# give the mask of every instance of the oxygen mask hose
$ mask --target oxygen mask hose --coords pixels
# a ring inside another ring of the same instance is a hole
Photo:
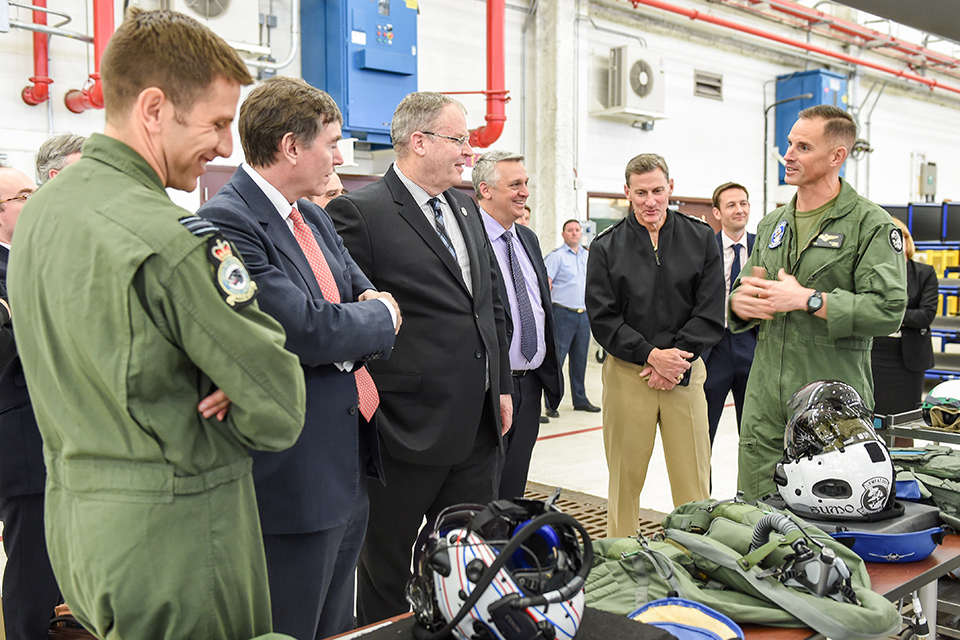
[[[859,603],[851,585],[851,572],[844,562],[828,547],[824,547],[818,552],[811,549],[805,538],[799,537],[790,544],[794,552],[785,559],[785,565],[781,567],[779,579],[787,586],[808,592],[819,597],[828,597],[841,602]],[[793,532],[802,532],[801,528],[788,517],[782,514],[766,514],[755,525],[750,547],[751,552],[768,543],[771,533],[775,532],[785,536]]]

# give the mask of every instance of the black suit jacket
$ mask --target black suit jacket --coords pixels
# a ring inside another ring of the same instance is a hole
[[[472,274],[472,296],[468,291],[458,266],[392,166],[380,180],[329,202],[327,209],[353,258],[378,289],[393,293],[400,306],[404,320],[390,360],[369,363],[381,396],[380,433],[387,451],[395,458],[413,464],[444,465],[460,463],[471,453],[478,429],[493,429],[500,439],[499,394],[512,389],[503,307],[498,293],[499,279],[496,262],[474,201],[453,188],[444,193],[466,242]],[[489,403],[491,419],[480,425],[484,404]]]
[[[239,168],[229,182],[197,212],[215,223],[236,246],[258,287],[259,307],[279,321],[286,333],[286,348],[299,356],[304,371],[307,398],[305,426],[295,446],[281,452],[251,451],[262,530],[267,534],[312,532],[343,525],[356,510],[359,487],[372,461],[379,462],[375,424],[368,424],[360,415],[354,374],[341,371],[333,363],[348,360],[360,361],[388,356],[394,341],[394,326],[387,308],[379,301],[354,302],[362,291],[374,288],[349,255],[324,210],[305,200],[298,201],[298,210],[312,230],[332,272],[344,305],[326,302],[305,255],[278,211],[243,168]]]
[[[0,498],[44,493],[45,479],[45,467],[42,449],[42,440],[33,411],[20,358],[15,356],[0,371]],[[0,246],[0,282],[5,287],[9,250]],[[11,350],[15,348],[10,328],[8,324],[4,329],[0,341],[6,348],[6,358],[12,356]]]
[[[546,354],[542,363],[535,371],[542,384],[547,401],[548,406],[558,407],[563,395],[563,378],[561,374],[557,357],[555,329],[550,291],[549,279],[543,259],[539,241],[535,233],[529,228],[516,223],[513,228],[519,241],[534,267],[538,280],[541,301],[545,316],[545,332]],[[500,278],[499,294],[504,307],[506,330],[508,344],[512,343],[514,327],[506,289],[505,275],[499,269],[499,262],[495,262]]]
[[[904,364],[907,369],[914,372],[922,372],[934,366],[934,356],[930,331],[930,326],[937,312],[939,298],[937,274],[932,266],[907,260],[907,289],[908,301],[901,329],[901,347]]]

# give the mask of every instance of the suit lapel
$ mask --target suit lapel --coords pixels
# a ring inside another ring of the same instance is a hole
[[[480,286],[480,262],[477,248],[483,245],[475,236],[476,230],[470,222],[469,210],[458,202],[459,193],[451,189],[444,194],[459,226],[466,246],[471,267],[472,291],[478,291]],[[481,222],[478,214],[473,218],[477,224]],[[458,264],[457,272],[462,275]],[[486,234],[481,227],[480,232]]]
[[[461,271],[457,263],[441,241],[435,229],[427,220],[422,210],[416,203],[409,191],[392,168],[385,174],[384,179],[393,196],[396,203],[400,205],[399,214],[419,235],[466,291]],[[452,201],[448,199],[448,202],[456,214],[457,210]],[[467,241],[468,248],[471,243]]]
[[[276,249],[286,257],[300,274],[306,288],[314,298],[323,298],[319,285],[306,257],[286,223],[279,214],[274,206],[255,182],[246,173],[241,166],[230,180],[238,194],[260,224],[265,233]]]
[[[533,243],[529,235],[521,230],[519,225],[514,225],[519,239],[527,256],[534,268],[538,281],[538,285],[540,293],[542,306],[546,309],[550,301],[549,286],[545,269],[541,269],[542,257],[539,262],[532,257],[538,253],[538,249]]]

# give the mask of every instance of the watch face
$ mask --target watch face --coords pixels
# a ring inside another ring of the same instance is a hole
[[[823,303],[822,298],[819,293],[814,293],[808,298],[807,307],[808,312],[813,313],[817,311],[821,308]]]

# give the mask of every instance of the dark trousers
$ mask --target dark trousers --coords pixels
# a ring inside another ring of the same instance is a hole
[[[19,640],[46,640],[55,606],[61,602],[60,592],[49,561],[44,530],[44,496],[40,494],[3,498],[0,502],[0,518],[3,522],[3,545],[7,559],[3,576],[2,604],[6,637]]]
[[[553,309],[556,335],[558,366],[562,372],[564,361],[569,354],[570,361],[568,371],[573,404],[575,407],[585,405],[589,403],[586,395],[584,382],[586,365],[590,342],[590,328],[586,312],[579,313],[554,304]]]
[[[704,388],[708,406],[709,436],[712,447],[728,393],[732,390],[734,397],[739,434],[746,385],[753,359],[756,343],[755,333],[751,331],[735,334],[726,329],[722,338],[710,351],[706,359],[707,376]]]
[[[539,433],[542,392],[542,384],[536,373],[531,371],[521,377],[514,376],[513,380],[514,386],[512,396],[514,410],[512,427],[505,437],[506,454],[499,489],[499,497],[508,500],[523,496],[525,490],[531,457]]]
[[[363,494],[358,500],[358,507],[345,525],[321,531],[298,534],[277,534],[263,535],[270,587],[273,624],[274,631],[292,636],[298,640],[318,640],[351,631],[355,628],[354,613],[354,591],[356,567],[369,516],[369,504],[366,494],[366,483],[360,483]]]
[[[424,517],[428,518],[422,534],[427,534],[440,511],[449,506],[464,503],[487,504],[496,498],[502,461],[498,440],[490,425],[494,422],[490,407],[485,408],[473,449],[463,462],[453,465],[426,465],[403,462],[391,456],[386,448],[381,448],[386,487],[372,478],[368,484],[370,500],[370,521],[361,551],[357,574],[357,609],[358,625],[363,626],[407,612],[410,608],[405,598],[405,586],[411,576],[411,560]]]

